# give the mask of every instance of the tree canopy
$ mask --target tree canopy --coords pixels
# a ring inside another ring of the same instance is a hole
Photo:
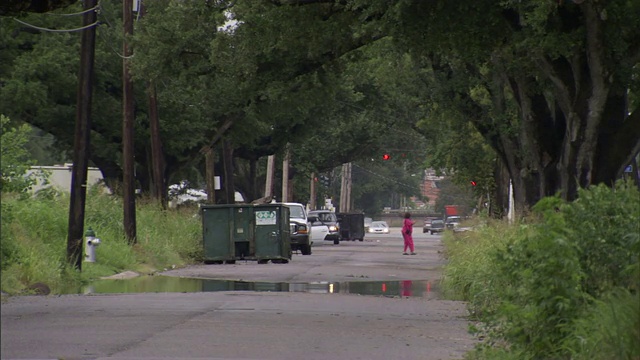
[[[141,184],[149,183],[149,126],[144,91],[147,81],[157,87],[161,129],[169,179],[193,171],[202,172],[202,150],[219,135],[233,148],[239,185],[255,189],[256,173],[241,168],[254,168],[258,160],[269,154],[281,154],[290,145],[296,176],[306,183],[311,172],[326,172],[343,163],[358,160],[363,167],[387,149],[411,149],[417,155],[397,170],[409,175],[428,164],[455,175],[459,184],[477,178],[479,196],[506,188],[509,178],[513,181],[517,204],[522,210],[544,196],[560,192],[569,200],[576,196],[577,188],[599,183],[612,184],[640,148],[640,116],[634,99],[638,91],[638,62],[640,58],[640,5],[636,2],[592,1],[496,1],[486,0],[373,1],[279,0],[210,2],[163,0],[145,3],[145,14],[138,19],[132,40],[134,46],[133,71],[137,84],[136,160]],[[4,46],[1,105],[12,118],[27,122],[55,136],[60,145],[70,147],[79,38],[73,34],[49,34],[2,21]],[[115,45],[122,41],[117,1],[102,1],[97,53],[97,82],[94,108],[92,160],[111,179],[121,176],[119,153],[120,134],[121,58]],[[60,26],[60,20],[31,14],[23,19],[49,26]],[[423,135],[419,140],[402,136],[407,133]],[[232,124],[226,131],[218,132],[226,123]]]

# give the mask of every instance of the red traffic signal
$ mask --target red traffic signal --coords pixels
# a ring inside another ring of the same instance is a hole
[[[476,181],[472,181],[474,180],[470,181],[470,182],[472,186],[476,186],[477,185]]]
[[[385,160],[390,160],[391,156],[390,158],[390,155],[385,153],[384,155],[383,153],[382,159]]]

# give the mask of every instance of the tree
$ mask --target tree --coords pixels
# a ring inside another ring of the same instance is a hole
[[[353,38],[349,29],[358,20],[347,13],[341,14],[325,4],[296,8],[267,3],[238,4],[228,10],[224,4],[178,3],[168,1],[152,3],[137,33],[136,70],[137,76],[168,84],[166,101],[172,101],[168,96],[182,98],[181,103],[192,105],[196,119],[179,116],[178,131],[192,131],[194,127],[202,129],[191,136],[191,143],[185,152],[189,158],[221,124],[231,117],[235,123],[224,136],[233,145],[234,153],[252,162],[263,156],[282,152],[285,144],[292,143],[296,174],[308,175],[315,170],[327,170],[354,158],[368,156],[367,152],[373,152],[376,143],[397,119],[395,113],[383,107],[385,94],[377,90],[384,85],[382,81],[350,64],[355,59],[371,59],[391,48],[388,41],[384,48],[367,51],[361,38]],[[240,24],[230,30],[222,30],[222,24],[229,19],[220,14],[227,10]],[[161,89],[159,96],[161,106],[166,106]],[[310,25],[302,29],[296,26],[303,22]],[[366,33],[361,37],[373,41],[371,35]]]
[[[26,12],[43,13],[66,7],[76,2],[76,0],[33,0],[29,1],[19,0],[4,0],[0,6],[0,16],[8,16],[17,15]]]
[[[637,91],[637,75],[640,52],[636,34],[640,29],[640,4],[633,2],[596,1],[570,2],[509,1],[500,3],[492,1],[415,1],[401,4],[396,9],[400,26],[392,26],[396,39],[415,54],[416,58],[432,70],[429,80],[437,90],[433,95],[434,102],[451,108],[474,125],[496,152],[513,180],[517,205],[521,209],[531,205],[542,197],[560,191],[565,199],[575,199],[577,188],[600,183],[612,184],[629,161],[640,149],[640,113],[634,107],[627,118],[625,111],[625,93]],[[472,13],[484,16],[464,16]]]
[[[1,106],[13,120],[25,122],[54,136],[56,141],[54,145],[59,151],[73,149],[73,134],[74,122],[80,47],[79,32],[68,32],[58,33],[42,31],[14,22],[3,22],[1,26],[7,31],[2,32],[8,40],[7,59],[6,67],[3,66],[0,74],[3,84],[0,100]],[[120,108],[117,56],[112,50],[110,42],[105,44],[104,40],[112,35],[105,26],[98,29],[99,46],[96,52],[96,82],[93,108],[91,162],[100,168],[108,185],[112,186],[120,177],[121,172],[118,162],[118,152],[120,140],[120,130],[115,124]],[[33,15],[22,18],[25,22],[52,29],[70,29],[79,27],[78,17]],[[76,13],[81,10],[76,6],[60,12],[65,13]],[[103,3],[104,13],[109,10],[108,3]]]

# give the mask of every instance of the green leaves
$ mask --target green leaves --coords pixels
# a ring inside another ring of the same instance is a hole
[[[535,213],[543,215],[538,219],[531,219],[532,224],[526,225],[479,227],[477,231],[459,234],[453,239],[447,239],[449,264],[445,270],[445,282],[463,294],[470,305],[470,310],[484,322],[482,333],[488,337],[486,343],[492,344],[516,358],[574,358],[578,359],[601,358],[628,358],[619,354],[637,354],[638,347],[630,344],[637,343],[638,310],[625,312],[625,319],[611,321],[623,313],[607,306],[619,305],[625,309],[634,298],[637,309],[637,296],[633,296],[639,287],[640,238],[638,226],[640,215],[640,194],[634,184],[620,182],[612,189],[602,185],[580,190],[580,199],[569,204],[558,197],[547,197],[534,208]],[[608,342],[601,347],[581,342],[583,338]],[[613,343],[624,345],[623,349],[609,345]]]
[[[0,163],[0,169],[1,173],[0,180],[0,191],[5,192],[24,192],[35,182],[35,176],[27,176],[26,172],[34,162],[31,158],[26,148],[31,132],[31,128],[25,124],[19,127],[9,127],[9,119],[3,115],[0,115],[1,137],[0,143],[1,147],[0,156],[2,160]]]

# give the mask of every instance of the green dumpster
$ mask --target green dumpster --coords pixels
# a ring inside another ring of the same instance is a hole
[[[341,237],[344,240],[349,240],[354,241],[356,240],[363,241],[365,234],[364,217],[364,213],[338,213],[337,215],[338,221],[340,225]]]
[[[241,204],[228,204],[224,205],[202,205],[204,263],[233,263],[237,260],[256,260],[261,263],[271,261],[275,263],[287,263],[291,258],[291,252],[289,232],[289,210],[286,206],[274,204],[259,205]]]

